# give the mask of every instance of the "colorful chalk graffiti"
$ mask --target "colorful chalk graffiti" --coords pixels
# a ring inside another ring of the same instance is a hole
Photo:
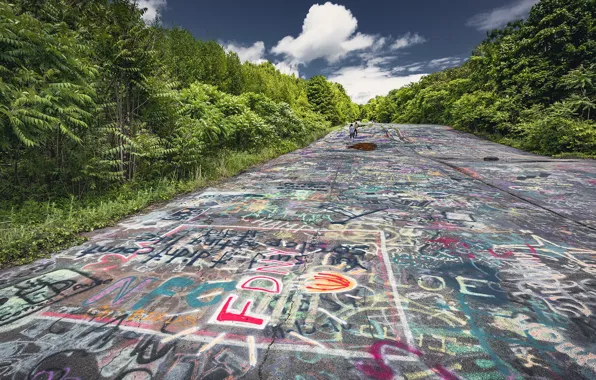
[[[370,151],[351,150],[345,130],[337,131],[306,148],[278,158],[202,192],[185,196],[163,207],[122,221],[118,226],[93,233],[89,242],[32,264],[0,271],[0,378],[17,380],[132,379],[437,379],[596,379],[596,165],[592,160],[567,162],[524,153],[439,126],[378,125],[361,129],[356,143],[375,143],[377,148]],[[499,157],[499,161],[484,161],[483,157]]]

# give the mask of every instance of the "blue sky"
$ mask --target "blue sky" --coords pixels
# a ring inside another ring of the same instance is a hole
[[[510,21],[526,17],[530,9],[539,0],[372,0],[319,2],[299,0],[289,1],[257,0],[138,0],[140,6],[148,9],[145,18],[150,21],[158,17],[163,25],[170,27],[178,26],[188,29],[196,37],[203,40],[216,40],[226,48],[237,52],[242,60],[261,62],[267,60],[275,64],[281,71],[307,78],[319,74],[342,84],[355,102],[364,103],[376,95],[384,95],[390,90],[420,79],[423,75],[459,64],[468,57],[475,46],[485,38],[487,30],[501,27]]]

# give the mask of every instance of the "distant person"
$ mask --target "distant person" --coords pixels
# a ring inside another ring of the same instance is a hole
[[[349,130],[350,138],[351,139],[353,139],[355,136],[355,128],[353,124],[350,124]]]
[[[358,124],[357,120],[354,124],[354,136],[355,138],[358,134]]]

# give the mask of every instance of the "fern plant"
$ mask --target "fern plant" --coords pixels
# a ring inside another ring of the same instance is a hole
[[[21,174],[19,170],[20,161],[24,156],[31,155],[33,150],[55,160],[56,165],[60,170],[65,164],[61,159],[66,143],[81,143],[80,135],[88,126],[91,115],[89,111],[93,106],[95,93],[91,84],[97,72],[96,68],[89,59],[89,48],[81,40],[80,35],[69,29],[64,22],[49,23],[40,21],[28,13],[16,14],[15,6],[0,2],[0,127],[3,131],[0,135],[0,145],[9,157],[14,168],[12,182],[15,187],[19,184]],[[45,175],[45,173],[35,173],[35,175]]]

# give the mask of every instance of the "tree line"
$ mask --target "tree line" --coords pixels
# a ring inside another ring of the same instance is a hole
[[[167,177],[176,180],[195,178],[219,154],[226,151],[257,152],[265,147],[305,141],[313,134],[357,117],[361,110],[350,100],[342,86],[317,76],[308,80],[282,74],[269,62],[260,64],[242,63],[236,53],[226,51],[214,41],[200,41],[186,30],[145,24],[142,17],[144,11],[128,0],[16,0],[10,3],[0,2],[0,191],[5,201],[43,200],[88,194],[100,194],[131,182],[148,182]]]
[[[543,0],[534,6],[526,20],[509,23],[504,29],[490,31],[487,37],[473,52],[469,60],[459,67],[452,68],[423,77],[420,82],[392,91],[386,96],[376,97],[362,107],[362,117],[382,122],[443,124],[485,136],[510,145],[548,155],[573,154],[596,156],[596,4],[596,0]]]

